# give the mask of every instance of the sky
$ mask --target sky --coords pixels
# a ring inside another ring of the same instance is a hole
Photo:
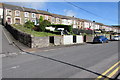
[[[118,23],[118,2],[69,2],[71,3],[64,2],[7,2],[8,4],[19,5],[17,6],[22,6],[30,8],[38,9],[39,10],[43,10],[47,11],[48,8],[48,12],[56,14],[64,15],[69,16],[74,16],[81,19],[85,19],[98,22],[102,23],[106,25],[117,25]],[[72,3],[73,5],[69,4]],[[75,7],[76,5],[78,7]],[[74,4],[75,6],[73,6]],[[86,10],[88,11],[85,11]]]

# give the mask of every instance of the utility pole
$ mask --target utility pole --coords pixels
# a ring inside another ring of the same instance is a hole
[[[94,33],[95,21],[93,21],[93,29],[92,33],[95,38]]]

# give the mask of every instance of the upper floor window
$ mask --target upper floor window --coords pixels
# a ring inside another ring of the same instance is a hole
[[[60,21],[60,19],[58,18],[56,18],[56,22],[59,23]]]
[[[52,18],[52,22],[55,22],[55,18],[53,16]]]
[[[7,10],[6,12],[8,16],[11,16],[12,14],[12,10],[8,9]]]
[[[16,10],[15,12],[15,16],[20,16],[20,11]]]
[[[45,20],[48,20],[49,17],[46,15],[45,16]]]
[[[32,18],[36,18],[36,14],[34,13],[32,13]]]
[[[24,16],[26,17],[29,17],[29,12],[24,12]]]

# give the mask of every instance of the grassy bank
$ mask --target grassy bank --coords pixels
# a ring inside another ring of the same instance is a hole
[[[36,37],[41,37],[52,36],[56,36],[56,34],[49,33],[45,32],[38,32],[25,27],[21,25],[11,25],[18,30],[19,30],[25,33],[30,34]]]

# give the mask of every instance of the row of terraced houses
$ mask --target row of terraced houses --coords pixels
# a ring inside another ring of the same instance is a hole
[[[74,27],[72,28],[85,29],[89,29],[93,30],[98,29],[104,29],[106,31],[112,31],[117,32],[118,30],[118,28],[116,27],[114,27],[102,24],[103,23],[94,22],[89,20],[81,19],[74,17],[67,16],[55,14],[51,13],[47,11],[39,10],[28,8],[23,7],[19,6],[12,5],[1,3],[0,4],[0,18],[4,19],[3,20],[4,25],[6,22],[10,24],[23,24],[29,20],[33,22],[34,22],[35,25],[38,25],[39,24],[38,19],[39,21],[40,16],[43,16],[44,20],[48,20],[49,21],[53,24],[58,24],[71,25]]]

